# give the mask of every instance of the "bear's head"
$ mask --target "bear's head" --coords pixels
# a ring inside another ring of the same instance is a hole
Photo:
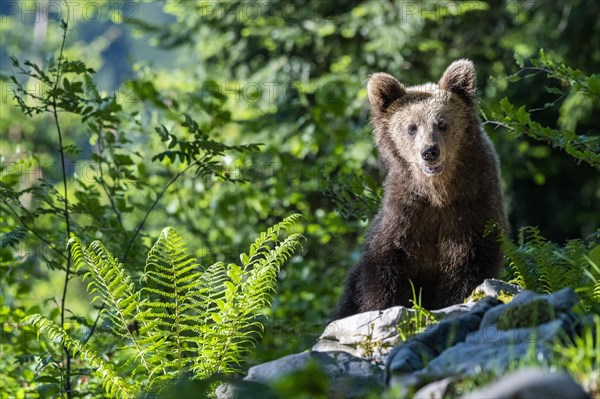
[[[376,73],[370,76],[368,82],[368,95],[372,110],[372,117],[378,148],[388,168],[401,164],[409,164],[413,174],[424,176],[426,180],[436,181],[450,175],[460,162],[457,158],[461,148],[469,137],[477,133],[476,88],[476,77],[473,63],[468,60],[459,60],[452,63],[446,70],[437,84],[431,83],[406,88],[394,77],[386,73]]]

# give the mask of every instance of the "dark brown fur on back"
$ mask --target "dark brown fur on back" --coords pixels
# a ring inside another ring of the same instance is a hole
[[[361,262],[352,270],[347,278],[345,292],[331,318],[336,319],[365,311],[382,309],[397,305],[409,305],[413,297],[410,280],[417,290],[422,289],[422,306],[433,309],[460,302],[486,278],[497,276],[502,262],[501,250],[495,234],[483,236],[487,222],[495,222],[505,229],[507,225],[501,190],[498,160],[492,144],[482,130],[476,108],[476,84],[473,64],[466,60],[459,60],[450,65],[438,83],[406,88],[391,75],[380,73],[370,77],[368,87],[377,146],[387,168],[382,206],[368,233]]]

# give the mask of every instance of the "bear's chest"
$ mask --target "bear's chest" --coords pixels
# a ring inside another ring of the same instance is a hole
[[[414,210],[410,215],[412,220],[407,220],[403,236],[398,241],[401,248],[406,254],[409,260],[413,261],[419,269],[433,270],[440,271],[455,268],[465,263],[470,255],[471,246],[472,228],[467,221],[464,209],[449,206],[440,208],[434,207],[424,207]]]

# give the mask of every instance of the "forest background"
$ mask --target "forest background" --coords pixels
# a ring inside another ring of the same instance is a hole
[[[345,273],[358,261],[366,229],[380,202],[384,170],[378,159],[371,131],[365,82],[370,72],[387,71],[408,85],[436,80],[450,62],[461,57],[473,60],[478,72],[481,116],[501,158],[504,191],[514,238],[522,226],[536,226],[544,237],[561,245],[570,239],[594,240],[600,221],[600,181],[598,151],[600,81],[597,76],[600,59],[600,5],[595,1],[468,1],[464,2],[348,1],[281,1],[232,2],[170,1],[144,2],[122,1],[3,1],[0,6],[0,71],[1,75],[0,130],[2,189],[2,232],[0,297],[4,342],[20,342],[21,348],[6,349],[3,370],[27,374],[27,355],[42,352],[8,326],[34,310],[58,321],[62,316],[79,327],[72,330],[84,338],[94,325],[100,304],[92,304],[84,282],[72,276],[64,308],[66,228],[85,242],[100,239],[134,277],[142,274],[147,251],[165,226],[175,226],[201,265],[236,261],[258,234],[290,214],[300,213],[305,217],[293,229],[306,237],[302,247],[278,273],[278,288],[271,307],[263,308],[265,330],[255,349],[245,356],[245,366],[309,348],[319,334],[342,289]],[[44,85],[25,73],[27,60],[43,69],[56,67],[63,37],[61,20],[67,23],[64,58],[83,61],[86,68],[70,70],[81,79],[59,83],[84,105],[58,113],[63,143],[59,144],[53,113],[25,115],[23,106],[36,106],[32,98],[20,104],[13,94],[21,89],[43,98]],[[63,188],[67,187],[71,219],[66,227]],[[109,331],[108,321],[94,327],[100,335]],[[193,139],[207,147],[185,146]]]

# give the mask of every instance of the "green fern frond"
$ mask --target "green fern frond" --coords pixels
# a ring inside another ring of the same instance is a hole
[[[14,229],[5,233],[0,236],[0,248],[7,248],[11,247],[14,248],[27,236],[27,229],[23,226],[19,226]]]
[[[532,285],[529,268],[525,255],[520,250],[520,246],[516,245],[510,240],[506,234],[501,234],[500,239],[504,255],[508,262],[508,267],[512,274],[512,278],[509,282],[516,284],[526,289],[531,289]]]
[[[157,371],[163,374],[178,373],[185,369],[190,360],[185,359],[195,352],[193,345],[185,337],[186,332],[190,330],[196,320],[186,313],[194,308],[190,303],[189,291],[198,285],[202,274],[199,270],[195,259],[191,257],[186,247],[184,238],[172,228],[168,227],[162,230],[159,238],[149,252],[146,263],[144,278],[149,284],[142,289],[143,293],[158,300],[144,302],[143,320],[153,320],[157,328],[152,335],[163,340],[163,351],[173,354],[174,360],[166,360],[157,367]]]
[[[73,355],[78,356],[84,361],[88,363],[94,373],[101,377],[103,387],[109,396],[121,399],[128,399],[136,397],[134,393],[139,387],[131,385],[116,374],[112,364],[106,362],[96,353],[84,345],[79,341],[70,337],[66,331],[58,325],[52,321],[39,314],[35,314],[27,317],[23,322],[34,325],[37,329],[38,335],[42,335],[49,341],[57,343],[66,347]]]
[[[130,278],[125,272],[123,267],[116,258],[111,255],[101,242],[97,241],[92,242],[89,247],[84,246],[78,238],[74,237],[69,242],[72,257],[77,270],[86,269],[83,279],[91,279],[87,287],[88,292],[96,295],[92,301],[99,300],[107,305],[109,317],[116,326],[115,333],[125,338],[129,337],[128,326],[135,321],[136,316],[139,311],[139,294]]]
[[[571,240],[560,246],[545,239],[536,227],[525,227],[520,230],[518,244],[513,243],[504,234],[501,238],[504,253],[508,261],[508,267],[512,275],[511,282],[516,283],[529,290],[546,293],[553,292],[565,287],[573,287],[581,294],[584,307],[597,306],[600,298],[600,271],[587,255],[597,252],[600,256],[600,249],[589,251],[589,246],[595,243],[582,240]]]
[[[585,268],[584,271],[588,278],[589,278],[590,284],[587,289],[587,293],[590,295],[593,300],[600,304],[600,266],[589,257],[588,256],[584,256],[589,265],[589,268]]]
[[[83,279],[91,279],[87,286],[88,293],[97,294],[93,299],[102,301],[106,306],[106,311],[114,325],[112,329],[116,335],[122,338],[131,340],[137,354],[135,358],[139,358],[141,366],[148,372],[153,368],[146,360],[140,341],[130,326],[136,323],[144,323],[140,320],[138,321],[140,311],[139,292],[135,290],[135,286],[121,264],[110,253],[100,241],[93,241],[88,248],[82,244],[79,238],[74,237],[69,240],[69,246],[74,264],[77,270],[86,269]]]
[[[210,347],[200,346],[201,350],[208,355],[203,362],[196,362],[194,370],[202,374],[214,367],[213,371],[224,372],[231,371],[230,365],[239,364],[243,353],[249,345],[253,345],[263,326],[255,319],[265,307],[269,306],[277,281],[277,275],[282,264],[290,258],[303,237],[299,234],[291,234],[281,242],[277,235],[282,231],[287,231],[300,219],[302,215],[292,215],[260,234],[250,247],[248,253],[240,254],[241,266],[230,264],[227,268],[228,279],[223,283],[223,290],[218,293],[223,296],[214,300],[216,308],[212,307],[211,318],[214,323],[203,325],[202,332],[206,342],[212,342]],[[222,277],[222,265],[218,268]]]

